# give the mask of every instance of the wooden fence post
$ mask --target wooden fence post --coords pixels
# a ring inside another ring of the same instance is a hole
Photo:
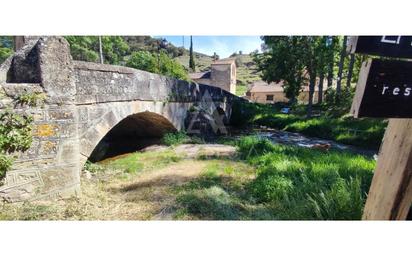
[[[389,123],[381,147],[374,175],[366,203],[363,215],[363,220],[405,220],[412,204],[412,119],[389,119]]]

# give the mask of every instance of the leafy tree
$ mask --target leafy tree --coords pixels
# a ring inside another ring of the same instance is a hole
[[[254,60],[257,64],[258,70],[262,72],[262,78],[268,82],[279,82],[283,79],[283,86],[286,97],[289,98],[291,103],[295,102],[303,84],[306,80],[304,73],[305,66],[302,58],[303,50],[301,42],[302,37],[282,36],[263,36],[264,45],[262,48],[263,52],[262,54],[254,53]]]
[[[189,63],[189,67],[194,73],[196,69],[195,64],[193,53],[193,46],[192,35],[190,38],[190,50]]]
[[[102,37],[103,49],[103,58],[104,56],[105,63],[112,64],[120,64],[124,61],[123,59],[129,51],[129,47],[123,39],[119,36],[104,36]]]
[[[8,36],[0,36],[0,64],[4,62],[13,52],[13,42],[12,37]]]
[[[331,36],[327,39],[329,40],[329,46],[331,50],[328,53],[328,66],[327,87],[331,89],[334,76],[334,67],[336,60],[337,57],[336,54],[339,50],[339,44],[338,46],[339,38],[336,36]]]
[[[173,77],[178,79],[187,80],[188,80],[188,76],[186,71],[184,67],[178,62],[172,59],[163,51],[161,51],[160,56],[160,71],[159,73],[163,75]]]
[[[188,76],[186,71],[182,65],[176,61],[172,59],[163,51],[160,52],[159,57],[159,64],[158,66],[157,56],[147,51],[139,51],[137,52],[133,52],[131,56],[127,61],[126,66],[154,73],[156,73],[180,79],[187,80]]]
[[[348,69],[347,80],[346,85],[347,83],[346,88],[348,90],[350,90],[352,78],[353,71],[354,69],[355,59],[355,55],[353,54],[350,55],[350,60]]]
[[[345,58],[346,56],[346,52],[347,36],[344,36],[342,44],[339,66],[338,75],[336,89],[336,96],[338,101],[339,99],[339,98],[341,94],[342,75],[343,71]]]
[[[147,51],[139,51],[137,52],[133,52],[126,64],[126,66],[146,71],[154,73],[158,73],[157,61],[155,56],[149,52]]]
[[[67,36],[65,37],[70,44],[71,52],[72,55],[75,60],[79,60],[93,62],[98,62],[100,58],[99,57],[99,37],[93,36]],[[129,48],[125,41],[119,36],[101,36],[103,56],[105,63],[112,64],[121,64],[125,55],[126,55],[129,50]]]
[[[95,42],[97,38],[96,37],[88,36],[65,36],[66,40],[69,42],[70,46],[71,56],[72,54],[73,59],[83,61],[93,62],[97,62],[99,60],[99,56],[96,50],[93,46],[96,42]]]
[[[301,86],[309,81],[309,99],[307,109],[307,117],[311,116],[312,107],[314,92],[316,81],[320,74],[322,79],[327,69],[329,51],[331,51],[327,44],[326,37],[312,36],[283,36],[281,37],[263,36],[264,41],[263,54],[259,55],[255,55],[259,70],[262,71],[263,79],[269,82],[275,82],[284,81],[284,88],[285,94],[293,103],[301,90]]]

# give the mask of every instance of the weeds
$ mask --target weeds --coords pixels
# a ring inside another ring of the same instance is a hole
[[[290,146],[276,145],[255,137],[244,137],[238,144],[242,157],[257,168],[257,178],[248,185],[248,189],[258,202],[265,203],[271,205],[279,219],[360,219],[363,207],[372,178],[375,161],[367,159],[361,156],[343,152],[331,151],[326,153],[321,151]]]

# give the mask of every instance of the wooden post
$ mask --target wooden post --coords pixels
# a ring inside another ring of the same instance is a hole
[[[381,147],[374,175],[366,203],[363,215],[363,220],[405,220],[407,216],[412,203],[412,119],[390,119]]]

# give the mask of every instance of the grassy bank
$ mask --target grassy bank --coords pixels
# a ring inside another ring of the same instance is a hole
[[[344,152],[331,151],[327,152],[311,149],[273,144],[267,140],[254,137],[246,137],[238,142],[239,150],[243,159],[256,168],[257,177],[249,186],[250,193],[260,202],[268,204],[279,219],[360,219],[367,193],[372,179],[375,162],[364,157]]]
[[[294,113],[288,114],[284,114],[280,113],[280,107],[273,107],[268,105],[250,104],[245,104],[241,107],[246,110],[239,114],[239,118],[246,117],[247,124],[252,124],[264,126],[292,132],[298,132],[308,136],[321,138],[335,141],[341,143],[357,146],[370,149],[377,150],[381,143],[387,123],[387,120],[367,118],[355,119],[348,116],[336,116],[329,113],[323,113],[320,117],[306,118],[304,106],[299,106],[292,109]]]
[[[160,219],[197,220],[326,220],[355,220],[360,219],[376,161],[346,152],[324,151],[275,144],[253,136],[231,141],[231,145],[237,145],[237,155],[229,157],[214,155],[204,156],[201,150],[198,156],[190,157],[177,151],[176,145],[159,151],[139,152],[115,157],[96,164],[87,163],[81,180],[83,193],[78,197],[54,201],[41,201],[29,203],[7,204],[0,204],[0,219],[7,220],[137,220]],[[177,144],[176,140],[171,141]]]

